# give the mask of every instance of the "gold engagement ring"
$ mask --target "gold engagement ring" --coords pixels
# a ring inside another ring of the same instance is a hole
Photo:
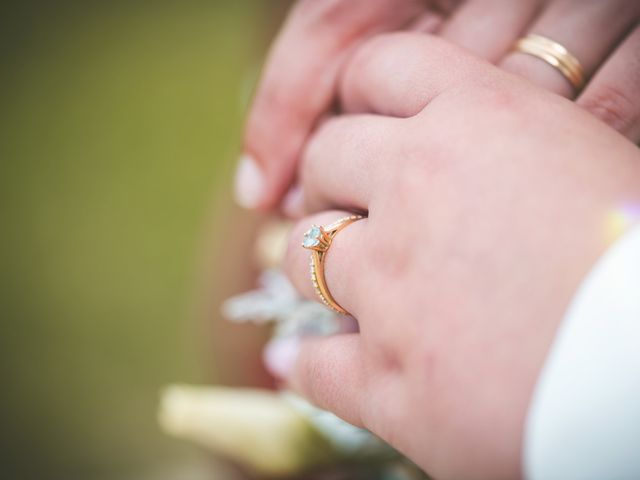
[[[310,272],[311,278],[315,291],[322,302],[327,306],[338,313],[347,315],[349,313],[336,302],[329,290],[325,279],[324,270],[325,259],[332,242],[338,232],[354,222],[366,218],[360,215],[354,215],[342,218],[326,226],[321,226],[313,225],[304,235],[302,246],[306,249],[311,250],[310,267]]]

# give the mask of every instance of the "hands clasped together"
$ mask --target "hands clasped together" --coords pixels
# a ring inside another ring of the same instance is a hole
[[[393,445],[437,478],[516,478],[522,475],[523,427],[534,389],[557,330],[578,287],[610,243],[605,227],[609,215],[625,204],[640,203],[640,152],[634,143],[640,136],[640,56],[639,3],[626,1],[468,1],[438,10],[408,0],[334,1],[300,3],[277,43],[248,122],[246,147],[250,156],[239,169],[239,197],[245,205],[269,208],[279,203],[286,190],[285,210],[299,218],[286,259],[286,272],[301,293],[314,299],[316,294],[309,276],[309,252],[299,245],[310,225],[326,225],[353,212],[367,214],[337,234],[323,264],[325,279],[335,301],[358,319],[359,332],[299,341],[277,346],[290,362],[275,372],[294,389],[352,423],[366,427]],[[508,51],[517,38],[529,32],[565,38],[590,79],[575,103],[563,97],[575,97],[571,83],[541,59]],[[408,26],[407,31],[383,33]]]

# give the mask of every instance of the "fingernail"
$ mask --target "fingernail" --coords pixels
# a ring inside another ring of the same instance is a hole
[[[303,216],[304,212],[304,208],[303,191],[300,185],[296,183],[288,192],[285,196],[282,203],[282,211],[287,217],[294,218],[299,218]]]
[[[272,375],[280,379],[285,380],[289,377],[295,365],[300,349],[300,341],[298,337],[286,337],[284,338],[274,339],[267,344],[263,352],[263,360],[266,368]]]
[[[260,203],[263,197],[265,185],[263,174],[254,159],[248,155],[243,155],[240,160],[236,174],[235,181],[235,198],[237,203],[241,206],[248,209],[256,208]]]

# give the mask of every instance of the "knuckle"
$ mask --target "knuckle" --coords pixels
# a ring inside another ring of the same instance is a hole
[[[350,64],[351,71],[369,71],[376,65],[380,63],[386,64],[395,58],[398,48],[398,44],[406,34],[398,32],[391,32],[387,33],[382,33],[365,40],[355,51],[352,56]]]
[[[374,36],[363,42],[353,54],[350,65],[353,69],[366,71],[372,68],[373,65],[378,64],[386,65],[391,62],[397,61],[397,54],[399,49],[406,48],[408,43],[414,43],[419,35],[414,33],[402,32],[388,32]]]
[[[447,57],[453,55],[459,56],[461,51],[460,49],[440,38],[434,35],[403,31],[394,31],[380,34],[372,37],[363,43],[357,53],[364,55],[365,59],[374,55],[380,53],[391,61],[395,59],[402,60],[402,57],[418,59],[426,54],[430,57],[435,58]],[[403,55],[398,56],[398,52],[402,52]]]
[[[420,99],[424,94],[424,84],[428,85],[430,71],[441,66],[442,62],[465,57],[462,50],[445,42],[437,37],[413,32],[391,32],[377,35],[362,43],[353,53],[343,72],[342,87],[346,92],[357,91],[358,88],[349,88],[366,82],[369,91],[378,88],[392,92],[401,99],[413,99],[414,107],[401,108],[402,113],[395,116],[409,117],[418,113],[424,106]],[[477,61],[467,55],[464,62],[453,62],[454,68],[464,72],[477,69]],[[464,76],[455,82],[459,83],[467,83]],[[393,82],[389,84],[389,75],[393,71]],[[386,107],[391,109],[395,111],[395,107]]]
[[[612,85],[602,85],[579,100],[580,106],[616,130],[623,132],[629,128],[634,122],[638,120],[640,112],[638,112],[640,105],[636,105],[634,101],[621,89]]]
[[[395,54],[400,47],[404,50],[414,51],[418,49],[422,50],[426,48],[435,49],[442,51],[451,49],[445,41],[433,35],[418,33],[407,31],[392,31],[379,34],[370,38],[363,43],[363,48]]]

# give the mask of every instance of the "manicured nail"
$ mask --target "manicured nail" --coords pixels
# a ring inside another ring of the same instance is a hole
[[[285,380],[289,377],[295,365],[300,349],[300,341],[298,337],[286,337],[284,338],[274,339],[267,344],[263,352],[263,360],[266,368],[272,375],[280,379]]]
[[[256,208],[260,203],[264,194],[265,183],[263,174],[254,159],[248,155],[243,155],[240,160],[236,174],[235,183],[235,194],[236,202],[241,206],[248,209]]]
[[[300,185],[296,183],[286,194],[282,202],[282,210],[285,215],[290,218],[301,218],[304,214],[304,204],[303,191]]]

